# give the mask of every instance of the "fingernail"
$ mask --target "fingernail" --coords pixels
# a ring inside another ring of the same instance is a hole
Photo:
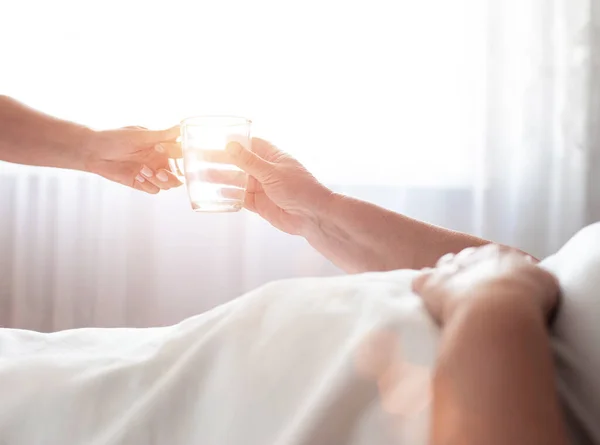
[[[141,175],[137,175],[135,179],[139,182],[142,183],[146,182],[145,181],[145,180]]]
[[[159,181],[163,182],[167,182],[169,178],[165,171],[160,171],[156,174],[156,177]]]
[[[153,175],[153,173],[151,169],[146,166],[144,166],[141,171],[141,174],[146,177],[149,178],[151,178]]]
[[[164,153],[165,151],[164,147],[160,144],[159,144],[155,146],[155,151],[159,153]]]

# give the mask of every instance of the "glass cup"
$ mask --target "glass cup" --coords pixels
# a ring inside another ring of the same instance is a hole
[[[243,206],[247,180],[247,175],[237,167],[231,164],[225,151],[226,145],[233,141],[237,142],[247,149],[251,149],[251,121],[243,117],[225,116],[200,116],[186,119],[181,122],[181,145],[183,158],[170,161],[171,170],[186,184],[188,194],[193,210],[199,212],[235,212],[240,210]]]

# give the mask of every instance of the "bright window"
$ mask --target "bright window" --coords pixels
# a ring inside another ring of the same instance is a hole
[[[192,0],[136,1],[108,0],[85,3],[79,0],[22,1],[2,5],[0,84],[3,92],[52,114],[100,128],[130,125],[153,127],[168,126],[189,115],[221,113],[249,116],[255,123],[255,135],[268,138],[303,161],[319,178],[331,182],[379,184],[458,184],[471,181],[471,162],[482,128],[480,109],[483,88],[484,16],[480,0],[305,0],[296,2],[279,0]]]

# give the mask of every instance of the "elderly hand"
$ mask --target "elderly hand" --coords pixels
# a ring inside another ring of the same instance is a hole
[[[249,210],[258,214],[280,230],[295,235],[302,235],[311,226],[318,224],[321,211],[325,207],[332,192],[320,183],[296,160],[265,140],[254,138],[252,142],[252,152],[235,142],[231,142],[227,147],[228,160],[249,174],[244,206]],[[242,172],[224,173],[216,170],[207,175],[210,181],[237,186],[245,185],[246,174]]]
[[[446,255],[439,260],[435,268],[420,275],[413,280],[413,290],[422,297],[426,307],[435,320],[441,325],[445,324],[462,309],[476,300],[480,303],[482,299],[511,298],[518,304],[535,304],[547,318],[558,304],[559,286],[556,279],[550,273],[535,265],[533,259],[514,250],[490,244],[483,247],[466,249],[456,255]]]
[[[121,129],[91,132],[84,142],[85,162],[85,170],[99,175],[105,178],[150,194],[176,187],[183,184],[169,171],[168,158],[174,158],[181,157],[181,152],[176,140],[179,135],[179,127],[161,131],[152,131],[139,127],[127,127]]]

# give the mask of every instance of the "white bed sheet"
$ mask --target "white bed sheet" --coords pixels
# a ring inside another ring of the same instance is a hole
[[[427,315],[419,299],[409,291],[414,270],[341,277],[287,280],[266,285],[234,301],[172,327],[144,329],[82,329],[49,334],[0,329],[0,442],[12,445],[64,444],[109,445],[190,444],[241,445],[426,444],[429,409],[428,377],[435,357],[439,331]],[[584,380],[600,372],[600,361],[583,359],[595,346],[581,331],[580,312],[574,311],[568,299],[590,301],[590,295],[600,287],[597,276],[594,283],[582,271],[599,258],[582,251],[592,241],[600,240],[600,226],[594,226],[543,265],[560,274],[566,300],[557,324],[556,350],[561,372],[559,387],[570,415],[569,420],[579,441],[598,435],[590,421],[597,412],[598,388],[583,388]],[[582,351],[572,344],[573,338],[585,346]],[[589,283],[585,286],[577,285],[582,279]],[[573,337],[572,323],[578,326]],[[593,314],[587,320],[598,321]]]

